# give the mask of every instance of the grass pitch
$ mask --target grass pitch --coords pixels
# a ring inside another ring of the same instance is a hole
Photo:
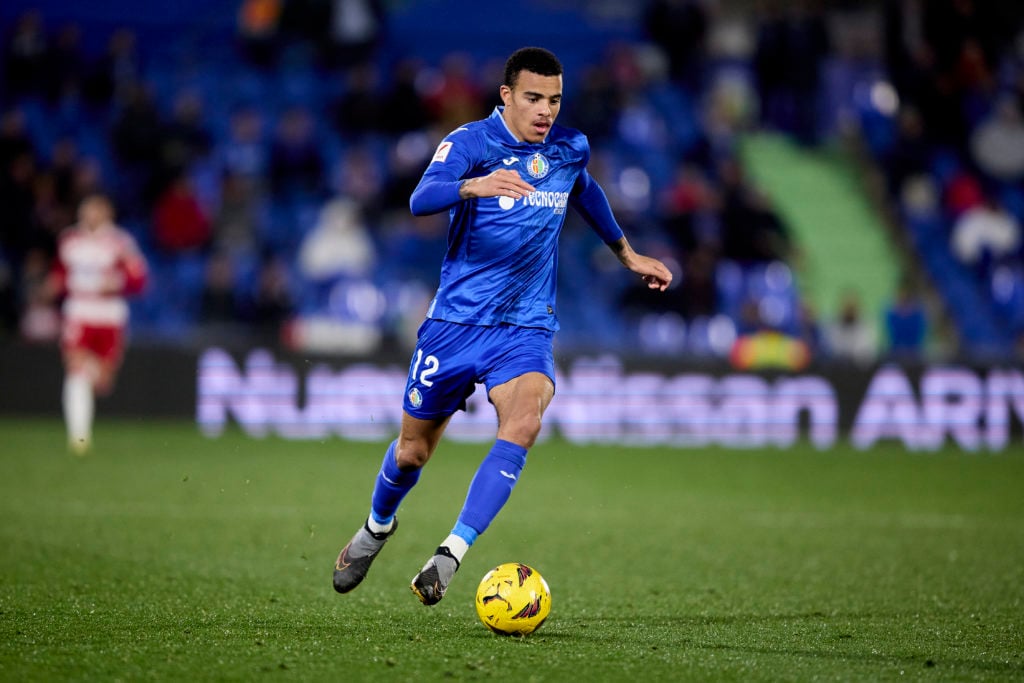
[[[453,523],[483,447],[444,443],[400,512],[403,523],[358,591],[341,597],[331,589],[331,569],[337,552],[364,517],[383,444],[255,441],[234,433],[209,441],[188,424],[100,422],[95,454],[80,460],[66,454],[58,421],[0,421],[0,677],[4,680],[528,680],[547,681],[1011,680],[1024,678],[1024,459],[1021,447],[1002,455],[908,454],[900,448],[764,451],[585,448],[552,441],[535,447],[522,481],[502,515],[472,549],[442,604],[423,608],[408,590],[409,581]],[[472,604],[476,583],[486,570],[503,561],[524,561],[542,571],[553,591],[552,615],[541,630],[524,640],[494,636],[479,623]]]

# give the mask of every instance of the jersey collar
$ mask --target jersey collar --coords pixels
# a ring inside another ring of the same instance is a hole
[[[532,143],[519,139],[511,130],[508,126],[503,116],[504,106],[496,106],[489,118],[493,123],[496,118],[498,123],[494,124],[495,129],[499,127],[504,130],[513,144],[536,145],[542,145],[547,142],[548,136],[540,143]]]

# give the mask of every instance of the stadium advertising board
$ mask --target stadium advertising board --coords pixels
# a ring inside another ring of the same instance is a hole
[[[824,450],[844,437],[863,450],[883,441],[901,442],[910,450],[931,451],[950,441],[966,451],[999,451],[1021,443],[1020,427],[1024,414],[1024,371],[1008,368],[972,368],[950,364],[909,369],[890,364],[874,368],[772,376],[755,374],[626,369],[615,357],[574,359],[557,373],[557,396],[547,414],[541,440],[556,434],[573,443],[749,447],[786,447],[801,438]],[[352,363],[339,368],[323,363],[302,366],[278,359],[268,350],[253,350],[242,361],[220,348],[205,350],[198,358],[196,416],[200,429],[211,438],[221,434],[232,421],[253,438],[269,435],[300,439],[339,437],[357,440],[389,439],[399,427],[407,368],[376,363]],[[469,400],[467,411],[454,417],[447,434],[455,440],[485,442],[494,437],[495,419],[481,387]]]

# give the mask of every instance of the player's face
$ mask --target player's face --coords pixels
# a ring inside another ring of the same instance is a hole
[[[109,206],[103,201],[99,199],[88,199],[83,202],[79,208],[79,221],[87,228],[94,229],[103,225],[111,220],[111,212]]]
[[[500,87],[500,94],[505,105],[504,119],[511,131],[521,140],[532,143],[542,142],[546,137],[559,112],[562,95],[562,76],[544,76],[525,70],[519,73],[515,86],[511,88],[505,84]]]

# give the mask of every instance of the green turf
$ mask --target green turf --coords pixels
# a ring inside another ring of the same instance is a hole
[[[555,681],[1003,680],[1024,679],[1024,455],[909,454],[895,447],[861,454],[848,449],[739,452],[577,447],[553,442],[536,446],[521,484],[501,516],[471,551],[444,602],[428,610],[408,590],[408,581],[451,526],[481,449],[445,443],[400,514],[403,524],[358,592],[336,596],[329,581],[334,556],[366,512],[370,483],[379,465],[381,445],[248,439],[236,434],[206,441],[189,424],[100,422],[97,453],[81,461],[65,454],[57,421],[0,422],[0,677],[4,680],[532,680]],[[541,630],[524,640],[494,636],[477,621],[472,600],[477,580],[493,565],[512,560],[531,563],[545,575],[554,593],[551,617]]]

